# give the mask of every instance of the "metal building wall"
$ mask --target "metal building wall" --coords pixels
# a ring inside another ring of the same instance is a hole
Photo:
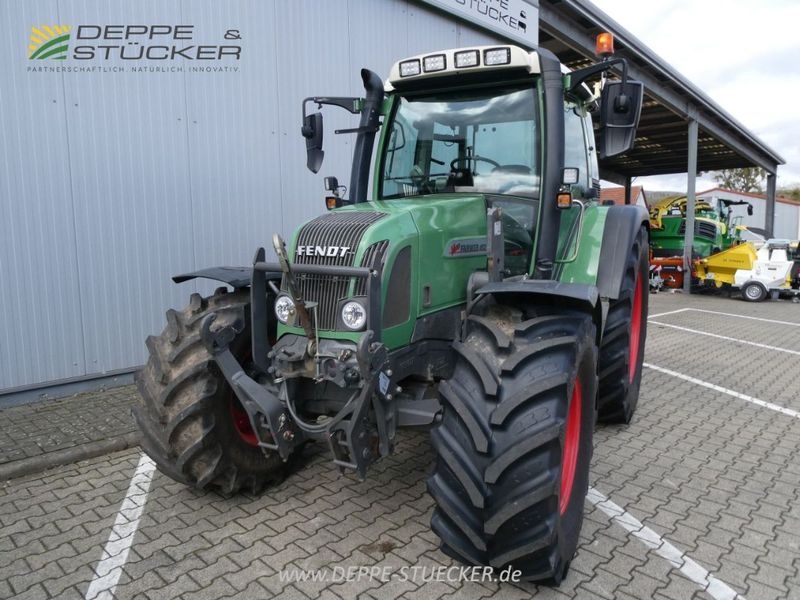
[[[787,204],[783,202],[775,202],[775,219],[773,229],[773,238],[798,240],[800,224],[800,206]],[[766,217],[766,200],[744,196],[740,198],[750,202],[754,206],[753,215],[749,216],[740,207],[735,214],[744,216],[743,220],[743,224],[749,227],[763,228]]]
[[[777,238],[796,240],[800,239],[800,205],[788,204],[781,202],[776,202],[775,209],[775,219],[774,236]]]
[[[250,264],[255,247],[268,244],[273,230],[287,233],[322,210],[322,173],[336,175],[345,183],[349,178],[352,137],[332,135],[335,128],[353,126],[354,117],[335,109],[326,111],[325,163],[318,177],[305,170],[304,142],[299,134],[302,98],[312,95],[361,95],[360,68],[367,67],[385,77],[392,62],[404,56],[447,47],[493,43],[492,37],[407,0],[208,0],[112,2],[105,0],[29,0],[0,3],[0,19],[7,33],[0,41],[0,264],[0,394],[16,388],[130,368],[145,360],[144,337],[162,329],[164,309],[182,306],[192,291],[208,292],[213,286],[202,283],[171,284],[170,275],[216,264]],[[243,49],[238,73],[108,73],[100,74],[28,73],[27,57],[29,28],[44,24],[194,24],[198,33],[240,29]]]

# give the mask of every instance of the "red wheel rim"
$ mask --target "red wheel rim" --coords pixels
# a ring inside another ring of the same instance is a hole
[[[240,438],[249,445],[257,447],[259,444],[257,436],[253,430],[247,413],[232,392],[229,397],[229,404],[234,426]]]
[[[629,382],[632,383],[637,373],[642,321],[642,287],[639,274],[637,274],[634,290],[631,319],[631,325],[629,349]]]
[[[580,440],[582,401],[582,389],[580,381],[576,378],[568,412],[563,450],[559,507],[560,515],[564,514],[569,504],[575,476]]]

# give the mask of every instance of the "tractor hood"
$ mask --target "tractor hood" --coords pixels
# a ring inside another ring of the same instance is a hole
[[[381,271],[381,295],[383,338],[388,347],[399,347],[410,342],[418,319],[427,314],[464,304],[467,280],[472,271],[486,268],[486,198],[482,195],[449,194],[359,204],[342,208],[319,216],[298,228],[289,245],[289,255],[293,263],[347,267],[367,267]],[[350,299],[366,296],[366,285],[362,280],[322,275],[300,275],[295,278],[305,301],[317,303],[317,327],[322,337],[351,338],[359,337],[344,329],[339,315],[342,305]]]

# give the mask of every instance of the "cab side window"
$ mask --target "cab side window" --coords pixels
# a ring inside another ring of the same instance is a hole
[[[446,176],[450,169],[451,162],[457,159],[461,150],[467,144],[463,134],[458,134],[461,128],[449,127],[439,123],[435,123],[433,130],[433,139],[431,157],[430,176]]]
[[[403,118],[398,117],[393,124],[389,137],[384,167],[384,185],[387,192],[400,195],[404,194],[408,182],[403,178],[391,175],[396,174],[402,174],[406,176],[411,173],[414,165],[413,161],[415,153],[407,151],[418,144],[418,130],[408,124]]]
[[[573,186],[573,196],[580,198],[584,198],[591,186],[591,179],[592,175],[589,170],[587,155],[588,144],[584,128],[584,118],[579,107],[570,103],[565,103],[564,112],[565,135],[564,168],[579,168],[579,183]]]
[[[599,179],[600,179],[597,155],[597,150],[593,125],[591,117],[587,111],[583,119],[584,127],[588,148],[588,167],[589,183],[599,188]]]
[[[501,166],[515,165],[521,169],[526,168],[528,173],[532,173],[535,157],[535,139],[533,123],[526,121],[515,121],[495,124],[484,124],[479,126],[475,136],[476,141],[475,154],[494,160]]]

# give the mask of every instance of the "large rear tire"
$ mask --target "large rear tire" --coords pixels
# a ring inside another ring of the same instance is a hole
[[[620,298],[610,303],[599,352],[599,420],[608,423],[630,423],[637,406],[642,373],[647,327],[648,304],[649,300],[648,285],[649,271],[647,230],[643,226],[635,239],[627,260]]]
[[[438,456],[435,470],[427,484],[436,503],[431,529],[441,538],[443,551],[463,562],[503,569],[512,564],[524,579],[558,584],[563,579],[576,549],[583,518],[584,499],[587,493],[597,390],[595,328],[590,317],[579,313],[564,313],[532,318],[515,326],[502,318],[470,317],[466,339],[455,345],[457,360],[452,378],[439,385],[444,416],[431,435]]]
[[[142,448],[156,463],[159,470],[176,480],[201,489],[214,489],[229,495],[244,488],[255,494],[269,482],[280,480],[284,472],[284,463],[277,454],[266,454],[260,449],[245,413],[200,338],[200,326],[206,315],[215,314],[214,328],[231,326],[238,332],[230,348],[238,359],[245,360],[250,353],[249,290],[239,290],[229,294],[223,287],[208,299],[193,293],[189,306],[181,311],[167,311],[167,325],[160,336],[151,336],[146,340],[150,355],[145,366],[135,376],[141,398],[133,412],[142,434]]]

